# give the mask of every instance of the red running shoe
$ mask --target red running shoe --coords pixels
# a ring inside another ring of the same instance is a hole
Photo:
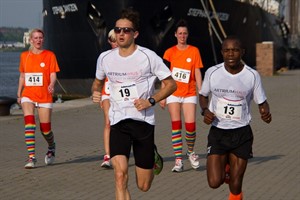
[[[229,184],[230,180],[230,165],[228,164],[226,164],[225,169],[225,177],[224,182],[227,184]]]

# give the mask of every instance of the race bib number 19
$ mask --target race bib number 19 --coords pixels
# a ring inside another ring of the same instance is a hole
[[[134,99],[138,99],[138,95],[137,88],[135,83],[124,83],[120,84],[111,84],[112,87],[110,89],[110,94],[112,97],[116,102],[120,102],[133,101]]]
[[[43,73],[25,73],[25,86],[43,86]]]

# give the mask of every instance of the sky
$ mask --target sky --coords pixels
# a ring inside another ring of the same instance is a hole
[[[43,1],[41,0],[0,0],[0,27],[19,27],[32,29],[33,28],[42,28],[42,5]]]

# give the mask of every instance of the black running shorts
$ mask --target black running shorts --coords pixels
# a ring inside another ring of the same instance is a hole
[[[133,149],[133,155],[135,159],[135,165],[141,168],[146,169],[152,169],[154,165],[154,126],[142,121],[139,121],[130,119],[126,119],[121,121],[116,124],[111,126],[110,137],[110,154],[111,158],[117,155],[125,155],[129,159],[131,149],[131,145]]]
[[[214,126],[211,127],[209,132],[208,139],[207,152],[207,156],[214,154],[218,154],[221,155],[232,153],[236,155],[238,157],[246,160],[253,157],[252,149],[253,139],[253,134],[250,125],[247,125],[247,126],[234,129],[221,129]]]

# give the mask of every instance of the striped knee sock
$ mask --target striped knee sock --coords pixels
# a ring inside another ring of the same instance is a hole
[[[196,127],[195,122],[191,123],[185,123],[186,133],[186,137],[185,137],[187,144],[188,149],[188,153],[192,153],[194,150],[194,146],[196,138]]]
[[[25,127],[25,141],[28,153],[30,158],[35,157],[35,132],[36,128],[35,119],[34,115],[28,115],[24,117]]]
[[[172,124],[172,144],[176,160],[177,159],[182,159],[182,142],[181,129],[182,129],[181,125],[181,121],[173,121]]]
[[[42,133],[43,137],[44,137],[48,144],[49,148],[53,147],[53,149],[55,145],[54,140],[54,135],[52,131],[51,130],[51,123],[49,122],[47,123],[40,123],[40,129]]]

